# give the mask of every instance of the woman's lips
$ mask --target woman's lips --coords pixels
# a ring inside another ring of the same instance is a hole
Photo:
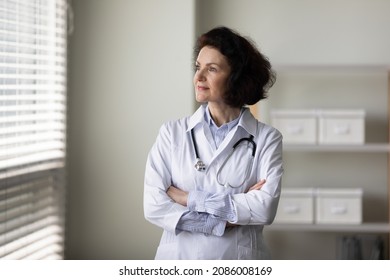
[[[208,89],[208,87],[202,86],[197,86],[197,90],[199,91],[203,91]]]

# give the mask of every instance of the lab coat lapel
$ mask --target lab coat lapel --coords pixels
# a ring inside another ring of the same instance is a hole
[[[258,123],[257,119],[255,119],[248,108],[246,108],[242,115],[241,119],[239,120],[238,127],[242,127],[247,133],[256,137],[257,133],[257,129]]]
[[[186,132],[188,133],[196,126],[205,122],[204,119],[204,117],[206,105],[201,105],[189,119]]]

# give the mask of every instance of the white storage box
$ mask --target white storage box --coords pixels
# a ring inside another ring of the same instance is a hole
[[[319,115],[319,144],[364,144],[365,140],[365,110],[322,110]]]
[[[322,188],[317,190],[316,199],[316,223],[321,224],[358,224],[362,223],[362,197],[363,193],[362,189],[358,188],[348,189],[324,189]]]
[[[274,222],[277,223],[301,223],[308,224],[314,222],[314,199],[313,195],[314,191],[313,189],[305,188],[291,188],[287,189],[283,189],[281,195],[277,212]]]
[[[283,137],[283,142],[287,144],[317,144],[317,115],[315,110],[273,110],[271,113],[271,119],[272,125],[276,128],[282,133]]]

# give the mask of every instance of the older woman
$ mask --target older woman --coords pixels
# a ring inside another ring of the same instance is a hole
[[[268,89],[273,85],[275,78],[269,62],[250,41],[229,28],[218,27],[202,35],[198,38],[195,50],[195,65],[196,71],[193,79],[197,101],[201,103],[200,108],[191,116],[166,123],[161,127],[158,137],[149,154],[146,166],[144,193],[144,210],[146,219],[164,230],[155,259],[262,259],[270,257],[262,236],[263,226],[272,223],[276,213],[281,188],[282,166],[282,136],[276,129],[256,120],[246,106],[252,105],[265,98]]]

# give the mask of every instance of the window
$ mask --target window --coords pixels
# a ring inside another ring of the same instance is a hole
[[[63,259],[65,195],[66,121],[66,48],[67,42],[66,33],[67,29],[66,14],[67,4],[66,0],[0,0],[0,259]]]

